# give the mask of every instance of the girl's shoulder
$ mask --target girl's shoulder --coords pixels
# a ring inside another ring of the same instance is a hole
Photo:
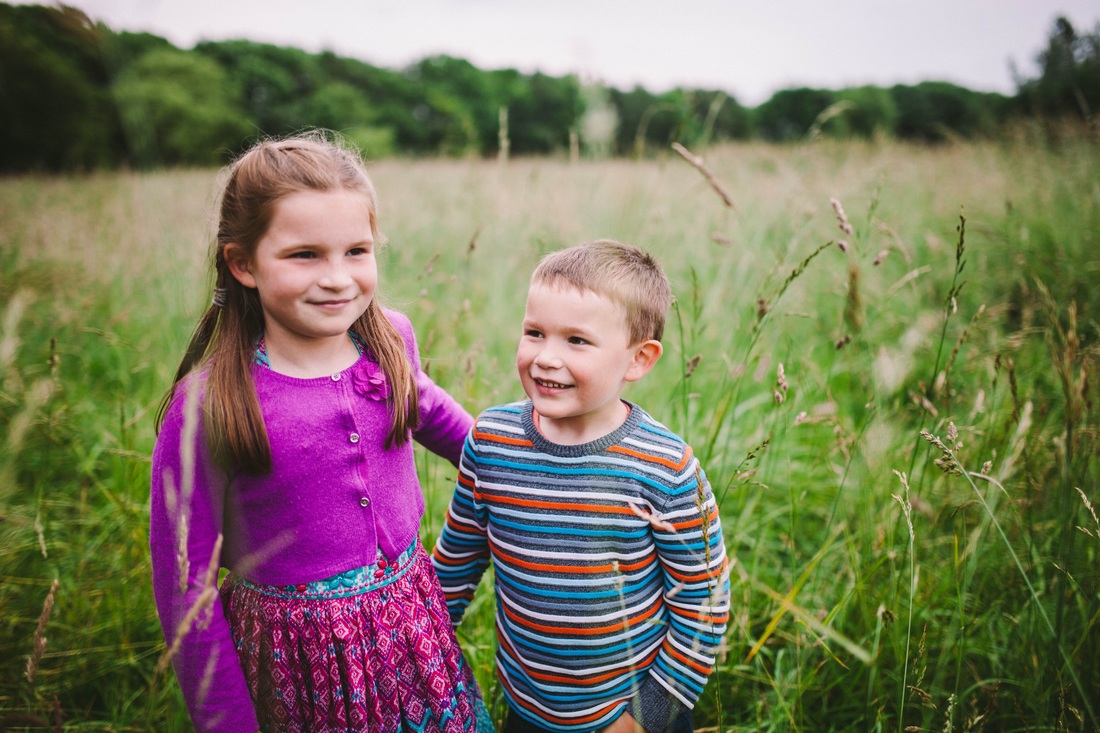
[[[197,446],[203,445],[205,430],[203,415],[203,404],[206,398],[208,372],[204,368],[192,372],[182,378],[173,386],[156,424],[156,438],[152,456],[154,465],[153,475],[159,482],[163,465],[179,459],[183,443],[191,436]]]
[[[184,376],[176,383],[172,387],[164,408],[164,421],[180,420],[189,404],[194,405],[191,409],[196,409],[203,404],[206,396],[209,373],[207,367],[201,367]]]
[[[404,343],[405,349],[409,359],[415,365],[419,364],[419,351],[413,326],[409,317],[402,312],[388,308],[382,306],[381,311],[386,318],[394,327]]]
[[[411,321],[408,316],[402,312],[386,307],[382,307],[381,311],[386,318],[398,331],[406,341],[409,337],[414,335],[414,330]]]

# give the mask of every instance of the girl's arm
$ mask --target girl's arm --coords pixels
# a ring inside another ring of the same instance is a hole
[[[417,362],[416,375],[419,393],[420,423],[413,436],[416,440],[433,452],[445,458],[457,467],[461,456],[463,442],[473,423],[473,418],[451,395],[434,383],[426,373],[420,369]]]
[[[418,391],[420,422],[413,434],[415,440],[433,452],[445,458],[457,467],[461,456],[463,443],[473,423],[473,418],[452,396],[439,386],[422,370],[416,338],[410,321],[403,313],[386,309],[384,313],[403,338],[414,373]]]
[[[154,593],[162,628],[181,689],[196,731],[252,732],[260,728],[215,586],[220,559],[215,555],[222,526],[222,509],[226,480],[223,473],[212,468],[207,459],[198,399],[185,407],[186,389],[182,383],[166,415],[153,452],[151,484],[150,540]],[[212,558],[213,576],[209,578]]]

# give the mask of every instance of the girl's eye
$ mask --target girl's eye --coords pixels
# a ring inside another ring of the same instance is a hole
[[[314,253],[310,251],[299,251],[291,254],[289,257],[299,259],[311,259],[314,257]]]
[[[575,345],[583,345],[588,343],[587,339],[577,336],[573,336],[568,339],[568,343]]]
[[[347,254],[351,256],[359,256],[363,255],[370,254],[370,250],[366,247],[356,247],[349,250]]]
[[[533,329],[528,329],[524,331],[524,336],[532,338],[539,338],[543,335],[540,331]]]

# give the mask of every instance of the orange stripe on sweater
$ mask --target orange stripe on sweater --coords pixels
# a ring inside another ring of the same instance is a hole
[[[556,572],[571,572],[579,574],[602,574],[614,571],[614,563],[606,563],[598,565],[587,566],[564,565],[552,563],[540,563],[523,560],[516,556],[505,552],[497,545],[496,554],[506,560],[505,565],[514,565],[532,570]],[[620,571],[627,572],[648,566],[653,562],[652,557],[648,557],[639,561],[631,563],[619,563],[618,567]]]
[[[619,445],[615,445],[605,449],[609,452],[614,452],[626,455],[645,461],[662,465],[675,470],[681,470],[687,465],[691,458],[692,454],[690,448],[686,451],[682,460],[678,463],[672,461],[666,458],[659,456],[645,453],[627,448]]]
[[[622,699],[617,699],[612,701],[592,714],[578,718],[565,718],[554,715],[540,708],[535,708],[527,705],[518,697],[513,686],[509,684],[505,678],[500,677],[500,681],[511,693],[512,699],[516,699],[519,704],[541,719],[560,724],[583,723],[588,723],[598,719],[607,713],[607,711],[621,703]]]
[[[488,442],[500,443],[510,445],[527,447],[531,447],[533,444],[529,439],[513,438],[475,430],[473,434],[475,439]]]
[[[579,627],[568,625],[555,625],[534,623],[521,617],[506,606],[502,606],[505,613],[513,622],[523,627],[561,636],[561,632],[566,631],[573,635],[588,636],[593,636],[616,631],[636,625],[644,621],[659,611],[661,604],[656,604],[651,608],[639,616],[633,618],[624,623],[618,623],[600,626]]]
[[[625,515],[632,514],[631,510],[627,507],[600,504],[561,502],[519,498],[504,496],[493,496],[494,503],[535,508],[564,510],[570,512],[580,510],[600,514],[618,514]]]
[[[528,676],[543,681],[570,684],[580,687],[593,685],[611,679],[624,676],[631,670],[645,668],[652,664],[661,649],[658,647],[636,664],[625,664],[619,669],[609,671],[600,675],[579,677],[575,676],[544,673],[525,668],[524,669]],[[507,647],[513,659],[520,659],[513,646],[509,644],[498,634],[499,642]]]

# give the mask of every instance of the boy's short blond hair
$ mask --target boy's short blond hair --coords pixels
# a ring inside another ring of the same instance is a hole
[[[631,344],[649,340],[661,340],[667,314],[672,302],[671,286],[663,270],[652,256],[640,248],[609,239],[600,239],[581,244],[549,254],[542,259],[532,275],[530,283],[554,286],[568,285],[583,291],[590,291],[608,298],[622,307]]]

